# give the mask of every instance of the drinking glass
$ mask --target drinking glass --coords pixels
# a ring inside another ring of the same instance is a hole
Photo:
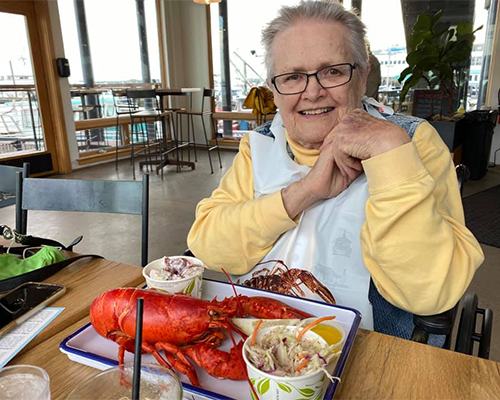
[[[101,372],[78,385],[68,396],[66,400],[130,400],[132,396],[133,368],[133,363],[127,363],[120,366],[113,367]],[[168,369],[157,364],[141,364],[141,374],[139,398],[146,400],[182,400],[182,385],[176,374]]]
[[[0,369],[0,400],[50,400],[50,381],[49,376],[45,370],[37,366],[23,365],[15,365]]]

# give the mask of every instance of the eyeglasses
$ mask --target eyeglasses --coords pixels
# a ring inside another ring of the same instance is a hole
[[[280,94],[285,95],[290,95],[303,93],[307,88],[310,77],[315,76],[319,84],[325,89],[341,86],[347,84],[352,78],[353,70],[357,67],[356,63],[352,64],[348,63],[342,63],[329,66],[310,74],[298,72],[292,73],[280,74],[270,79],[272,83]]]

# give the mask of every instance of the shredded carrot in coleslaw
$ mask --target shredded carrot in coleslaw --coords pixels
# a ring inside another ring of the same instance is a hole
[[[326,316],[328,317],[323,317],[316,320],[304,327],[297,337],[297,340],[300,341],[303,335],[310,329],[322,322],[328,320],[332,320],[336,318],[336,316]]]

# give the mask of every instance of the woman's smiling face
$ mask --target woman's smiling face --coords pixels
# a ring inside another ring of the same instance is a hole
[[[353,109],[360,107],[362,97],[365,92],[368,71],[363,71],[358,67],[354,71],[350,82],[342,86],[325,89],[320,85],[315,77],[310,77],[307,88],[302,94],[288,95],[280,95],[273,84],[269,84],[274,94],[274,100],[280,112],[287,130],[292,139],[307,148],[319,148],[325,138],[338,123],[343,116]],[[274,75],[295,72],[313,73],[327,66],[342,63],[355,63],[345,43],[346,29],[339,23],[326,22],[314,20],[303,20],[276,35],[272,48],[274,65]]]

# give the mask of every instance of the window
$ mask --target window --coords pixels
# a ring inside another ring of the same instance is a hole
[[[128,86],[145,82],[160,83],[161,79],[157,21],[155,0],[144,0],[144,12],[147,48],[141,49],[138,25],[138,13],[136,0],[84,0],[85,15],[91,62],[86,64],[87,69],[83,70],[77,22],[77,12],[74,1],[58,1],[65,52],[70,64],[71,74],[69,81],[72,86],[72,102],[75,120],[111,117],[115,115],[113,100],[109,87]],[[77,140],[80,152],[96,150],[103,147],[116,146],[116,127],[77,131]],[[86,94],[80,89],[83,87],[97,87],[100,93],[96,94]],[[141,61],[147,50],[149,63],[143,65]]]
[[[445,8],[442,20],[455,25],[468,19],[473,21],[474,28],[484,24],[483,29],[476,33],[476,38],[471,56],[471,67],[464,76],[478,75],[479,90],[473,95],[470,91],[467,96],[466,108],[470,110],[480,106],[485,102],[480,93],[485,93],[489,69],[496,12],[498,0],[488,0],[489,8],[485,10],[485,1],[466,0],[459,2],[444,2],[437,0],[430,0],[425,2],[410,0],[385,0],[382,9],[379,0],[363,0],[361,8],[363,21],[367,28],[367,34],[371,50],[380,61],[382,80],[379,92],[388,92],[383,101],[396,107],[402,84],[397,81],[403,69],[407,67],[406,58],[407,54],[406,43],[417,15],[421,12],[437,11],[440,7]],[[222,6],[218,4],[211,4],[211,20],[214,73],[214,84],[217,92],[218,110],[224,106],[221,96],[222,89],[225,85],[224,78],[221,73],[221,63],[226,62],[230,73],[231,100],[229,104],[225,104],[227,110],[239,111],[250,87],[265,84],[265,71],[262,58],[263,54],[260,44],[260,33],[265,24],[275,17],[278,9],[283,5],[297,4],[296,0],[282,0],[278,1],[254,0],[249,8],[247,0],[222,0],[227,6],[227,15],[219,12]],[[224,61],[220,29],[224,24],[228,24],[228,60]],[[351,0],[343,0],[344,5],[350,8]],[[386,25],[380,21],[390,21],[390,31]],[[421,87],[426,87],[423,81]]]
[[[0,158],[27,152],[41,151],[45,150],[45,143],[37,92],[35,84],[30,42],[28,35],[26,18],[22,15],[0,12],[0,37],[5,38],[10,36],[11,40],[0,40]]]
[[[136,0],[85,0],[84,2],[94,80],[96,85],[128,83],[142,83],[140,46],[139,41]],[[84,83],[81,61],[80,47],[78,37],[74,1],[58,1],[66,57],[70,61],[71,75],[68,82],[76,85]],[[145,0],[144,2],[150,71],[152,81],[157,82],[161,81],[155,0]]]
[[[261,43],[260,33],[264,27],[277,12],[282,5],[295,5],[297,0],[282,0],[278,1],[260,0],[252,0],[250,7],[248,1],[237,0],[224,1],[227,5],[227,16],[219,16],[221,9],[224,5],[214,4],[210,5],[214,80],[214,86],[216,93],[216,111],[228,110],[241,111],[244,100],[253,86],[266,86],[266,70],[264,64],[264,53]],[[230,104],[226,103],[223,91],[223,74],[221,59],[223,55],[221,47],[222,40],[221,35],[222,24],[227,24],[229,40],[228,57],[231,95]],[[230,136],[239,137],[249,129],[253,128],[254,124],[243,121],[236,122],[231,125],[230,121],[224,128],[224,136]],[[219,131],[222,130],[223,125],[219,123]]]

